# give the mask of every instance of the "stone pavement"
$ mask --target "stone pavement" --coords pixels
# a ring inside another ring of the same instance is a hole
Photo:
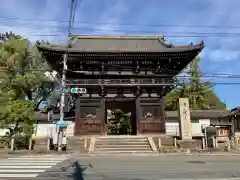
[[[193,180],[191,179],[200,180],[224,180],[229,179],[236,180],[240,180],[240,156],[206,156],[202,155],[196,156],[168,156],[170,155],[160,156],[116,155],[96,155],[76,156],[76,155],[60,164],[50,169],[39,175],[36,180],[48,179],[51,180],[55,179],[66,180],[138,180]]]
[[[236,155],[219,155],[215,154],[209,155],[176,155],[145,155],[137,154],[105,155],[83,154],[75,154],[68,158],[66,155],[39,155],[39,157],[33,157],[32,161],[27,161],[27,163],[31,163],[35,165],[29,165],[30,168],[25,169],[29,174],[33,173],[32,178],[21,178],[21,175],[16,178],[4,178],[0,176],[0,180],[5,180],[9,179],[14,180],[84,180],[158,180],[225,180],[229,179],[234,180],[240,180],[240,156]],[[28,158],[25,156],[20,160],[14,159],[0,160],[0,167],[4,163],[10,163],[10,161],[15,161],[20,170],[23,165],[23,158]],[[37,164],[35,163],[41,163],[38,161],[42,161],[41,168],[37,169],[40,171],[30,172],[28,171],[36,168]],[[7,174],[21,174],[17,172],[10,172]],[[5,173],[0,170],[0,174]],[[43,164],[45,160],[47,164]],[[48,166],[44,168],[42,168],[43,166]],[[25,174],[24,170],[22,174]]]
[[[61,162],[70,157],[67,155],[27,155],[19,156],[15,155],[11,155],[7,158],[1,158],[0,161],[0,179],[2,180],[7,178],[11,179],[16,178],[22,178],[26,179],[29,178],[36,177],[41,173]]]

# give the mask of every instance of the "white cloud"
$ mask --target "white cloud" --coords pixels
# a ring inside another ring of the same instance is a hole
[[[19,34],[28,38],[33,42],[37,41],[42,39],[50,41],[54,41],[59,40],[57,41],[65,40],[67,35],[60,31],[60,23],[56,20],[49,20],[52,19],[56,19],[59,13],[61,13],[60,8],[56,8],[56,5],[50,1],[43,1],[47,3],[40,8],[36,7],[30,7],[26,1],[10,0],[2,0],[0,10],[0,15],[7,18],[0,18],[3,24],[0,28],[0,32],[7,32],[12,31],[15,33]],[[7,19],[10,17],[18,17],[15,19]]]
[[[113,32],[121,26],[117,24],[120,23],[119,20],[123,14],[124,15],[126,12],[127,14],[130,9],[130,6],[127,6],[127,4],[125,0],[117,0],[115,4],[107,9],[105,11],[101,16],[99,20],[99,22],[104,22],[104,24],[100,25],[96,25],[95,28],[96,30],[91,34],[117,34],[120,32]]]
[[[227,50],[221,49],[216,50],[211,52],[209,52],[209,57],[214,61],[221,62],[232,61],[239,57],[240,56],[240,52],[239,51]]]

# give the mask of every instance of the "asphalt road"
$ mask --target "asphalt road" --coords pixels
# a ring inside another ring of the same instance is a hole
[[[39,175],[36,179],[45,179],[76,180],[144,180],[179,179],[184,180],[189,179],[220,179],[222,180],[231,178],[235,180],[240,179],[240,156],[168,156],[167,155],[161,156],[142,156],[120,155],[98,155],[92,156],[81,157],[75,156],[70,159],[65,161],[51,169]]]

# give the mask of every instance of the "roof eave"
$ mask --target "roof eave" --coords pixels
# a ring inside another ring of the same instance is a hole
[[[53,47],[38,45],[37,46],[38,50],[41,51],[46,51],[62,53],[102,53],[106,52],[113,53],[135,53],[133,52],[140,53],[164,53],[181,52],[185,52],[189,51],[198,50],[198,53],[200,53],[204,47],[204,45],[197,45],[189,46],[178,48],[179,47],[166,48],[163,50],[158,50],[160,51],[146,49],[140,50],[123,50],[125,51],[119,50],[104,50],[100,51],[88,50],[75,49],[71,48]]]

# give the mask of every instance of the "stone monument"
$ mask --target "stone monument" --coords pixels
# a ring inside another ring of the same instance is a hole
[[[192,129],[190,111],[189,106],[189,102],[188,98],[179,98],[179,121],[180,139],[178,142],[179,147],[183,149],[190,150],[188,149],[196,148],[197,146],[196,141],[192,140]]]
[[[188,98],[179,98],[179,124],[180,136],[181,140],[191,140],[192,138],[192,128],[190,116],[189,103]]]

